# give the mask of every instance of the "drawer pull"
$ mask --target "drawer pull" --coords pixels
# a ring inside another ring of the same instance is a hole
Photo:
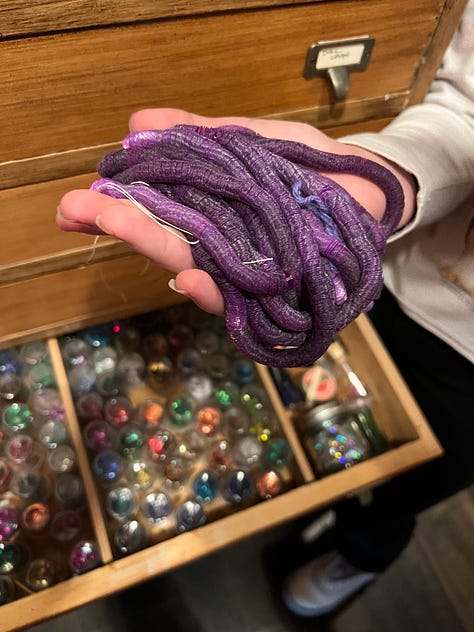
[[[339,40],[322,41],[312,45],[308,51],[304,71],[304,78],[309,79],[316,76],[325,76],[330,82],[334,95],[335,100],[340,101],[347,97],[350,83],[350,72],[355,71],[360,72],[365,71],[368,65],[376,38],[365,36]]]

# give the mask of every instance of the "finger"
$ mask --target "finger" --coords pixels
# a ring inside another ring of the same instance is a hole
[[[185,294],[203,310],[210,313],[220,315],[224,314],[224,301],[221,292],[209,274],[199,269],[189,269],[181,272],[176,276],[175,283],[176,291]]]
[[[174,273],[195,267],[190,246],[173,234],[163,228],[141,212],[132,202],[113,198],[95,191],[85,190],[74,190],[66,194],[62,199],[59,206],[58,224],[61,229],[71,231],[104,233],[115,237],[129,244],[133,249],[149,258],[158,265]]]

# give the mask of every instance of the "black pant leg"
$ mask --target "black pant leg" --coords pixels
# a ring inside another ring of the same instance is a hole
[[[391,294],[385,289],[381,298],[369,315],[445,451],[443,456],[402,475],[374,490],[374,500],[368,507],[361,507],[357,500],[344,501],[337,505],[336,542],[341,553],[354,565],[364,570],[381,571],[397,558],[410,539],[415,526],[416,514],[471,484],[474,479],[474,461],[471,447],[474,443],[474,365],[438,338],[420,326],[404,314]]]

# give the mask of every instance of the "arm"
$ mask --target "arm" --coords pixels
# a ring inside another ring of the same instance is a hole
[[[416,213],[404,230],[399,230],[393,238],[397,238],[416,227],[431,223],[453,211],[474,189],[474,0],[468,4],[462,21],[447,51],[442,65],[423,104],[410,107],[380,133],[360,134],[341,138],[341,142],[363,148],[389,160],[413,175],[417,182]]]

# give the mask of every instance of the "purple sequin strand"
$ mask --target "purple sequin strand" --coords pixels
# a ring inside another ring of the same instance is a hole
[[[180,125],[169,129],[144,131],[131,134],[123,141],[123,149],[105,156],[97,168],[101,177],[91,187],[115,198],[125,197],[116,184],[160,219],[192,234],[198,243],[191,247],[196,266],[209,272],[224,296],[227,330],[237,349],[251,359],[270,366],[283,367],[309,365],[323,354],[338,332],[363,312],[369,310],[382,289],[383,281],[381,262],[387,239],[399,224],[404,204],[403,190],[395,176],[377,163],[355,156],[341,156],[318,151],[300,143],[264,138],[250,130],[235,126],[212,128]],[[379,186],[386,196],[386,209],[380,224],[339,185],[319,171],[360,175]]]

